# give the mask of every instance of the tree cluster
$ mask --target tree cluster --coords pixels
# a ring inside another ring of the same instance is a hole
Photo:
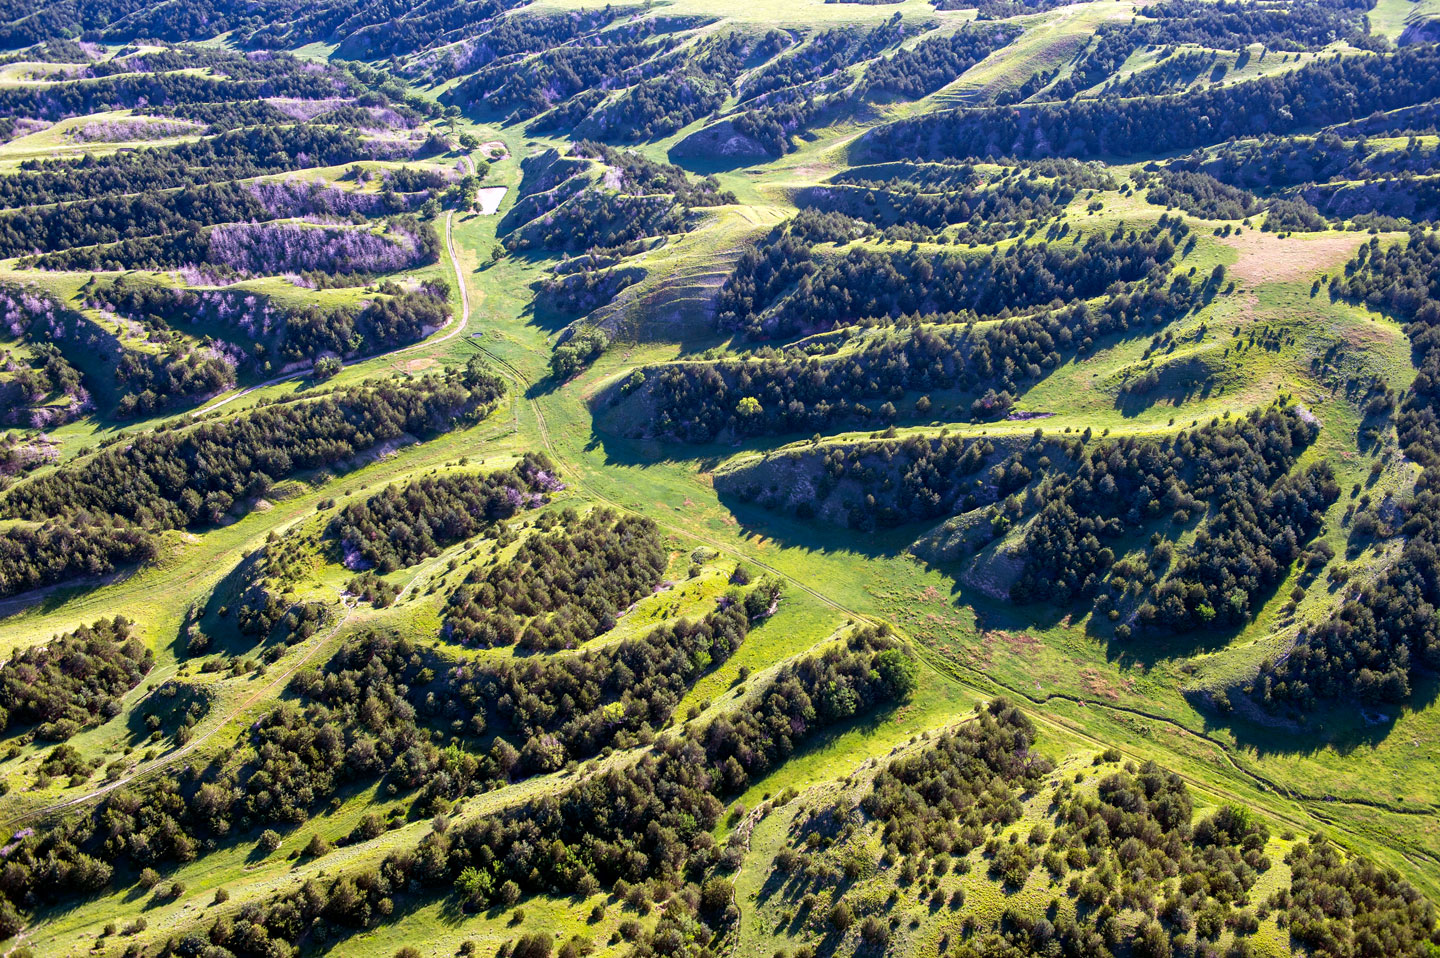
[[[238,504],[260,496],[276,481],[310,469],[335,464],[402,435],[427,436],[482,418],[504,391],[502,380],[477,367],[411,383],[376,381],[307,400],[268,404],[238,416],[153,431],[120,448],[106,449],[5,491],[0,507],[7,516],[37,520],[59,517],[40,526],[14,525],[0,539],[0,584],[7,595],[74,575],[99,574],[154,556],[153,531],[218,523]]]
[[[1000,697],[977,709],[974,719],[917,752],[891,761],[876,776],[860,807],[880,826],[883,844],[897,855],[965,855],[983,843],[990,832],[1020,819],[1023,811],[1019,796],[1036,788],[1054,767],[1047,759],[1030,753],[1037,734],[1033,724],[1006,700]]]
[[[1112,179],[1089,164],[1052,160],[1008,166],[997,173],[981,173],[971,164],[921,164],[906,170],[898,164],[879,164],[838,174],[827,184],[798,191],[797,199],[804,209],[843,213],[885,229],[886,238],[959,242],[990,242],[1020,233],[1028,223],[1053,218],[1083,190],[1115,187]],[[956,224],[965,227],[955,234],[936,237],[936,233]]]
[[[1397,530],[1405,539],[1399,555],[1319,626],[1302,630],[1288,656],[1264,662],[1256,691],[1266,701],[1312,708],[1319,702],[1355,696],[1366,702],[1400,703],[1410,699],[1416,674],[1440,666],[1440,543],[1440,496],[1440,419],[1436,416],[1440,391],[1440,272],[1440,237],[1416,231],[1404,242],[1383,249],[1377,240],[1362,247],[1333,286],[1334,292],[1388,311],[1405,322],[1420,369],[1393,423],[1405,455],[1425,467],[1410,501],[1402,504]]]
[[[198,187],[227,181],[290,172],[315,166],[343,165],[372,157],[372,152],[355,132],[311,123],[252,125],[193,142],[70,159],[39,159],[23,161],[18,174],[0,177],[0,205],[8,209],[91,201],[107,195],[142,194]]]
[[[0,596],[8,596],[79,577],[107,575],[122,567],[144,563],[158,554],[158,541],[151,533],[105,512],[91,512],[83,509],[36,525],[16,524],[9,526],[0,537]]]
[[[1392,868],[1384,868],[1362,858],[1347,855],[1320,834],[1296,846],[1285,859],[1291,870],[1290,889],[1273,897],[1276,905],[1286,909],[1291,936],[1322,958],[1353,956],[1416,955],[1433,952],[1438,943],[1436,908]]]
[[[735,716],[722,717],[688,737],[666,737],[637,761],[592,775],[571,786],[491,816],[429,833],[417,847],[393,853],[376,869],[307,883],[299,892],[244,908],[235,918],[221,918],[210,930],[208,940],[244,958],[269,954],[270,940],[330,942],[378,923],[395,909],[397,898],[453,893],[469,908],[512,904],[523,895],[556,889],[590,895],[604,884],[681,881],[686,875],[698,878],[722,856],[709,834],[724,808],[720,800],[780,763],[811,736],[868,709],[904,700],[909,687],[901,677],[883,678],[875,667],[877,655],[895,644],[887,636],[866,629],[846,643],[788,666]]]
[[[524,539],[510,559],[474,569],[450,597],[446,609],[446,631],[455,641],[487,647],[516,645],[529,650],[573,648],[613,628],[620,614],[659,585],[669,561],[658,527],[649,518],[617,514],[603,507],[580,516],[572,510],[540,515],[538,531]]]
[[[894,251],[857,246],[829,256],[784,228],[761,246],[744,249],[717,299],[718,322],[724,328],[740,329],[752,337],[766,337],[852,324],[861,319],[948,310],[984,316],[1007,315],[1014,310],[1098,296],[1116,283],[1143,280],[1157,265],[1169,262],[1188,229],[1181,220],[1166,218],[1142,231],[1117,226],[1111,234],[1094,233],[1081,243],[1078,233],[1070,243],[1046,240],[1022,243],[974,256],[949,255],[913,247]]]
[[[134,634],[128,619],[118,616],[55,638],[44,644],[16,651],[0,667],[0,730],[12,732],[34,725],[36,738],[61,742],[84,728],[115,717],[120,711],[120,697],[137,685],[153,664],[153,653]]]
[[[169,287],[121,276],[110,283],[93,287],[85,293],[88,303],[134,321],[149,333],[163,335],[195,323],[249,340],[247,359],[253,373],[263,375],[293,362],[313,361],[325,354],[347,357],[375,353],[420,340],[429,331],[443,326],[449,319],[449,288],[444,282],[428,283],[412,291],[388,280],[379,284],[378,295],[357,306],[326,308],[315,304],[282,306],[263,293],[228,288],[204,289]]]
[[[1250,894],[1260,876],[1273,866],[1263,852],[1270,835],[1267,826],[1248,810],[1226,805],[1196,822],[1191,797],[1183,778],[1149,763],[1103,776],[1094,792],[1086,793],[1066,783],[1056,792],[1055,830],[1038,825],[1025,840],[1006,845],[992,839],[992,871],[1013,887],[1019,887],[1038,864],[1057,882],[1068,878],[1067,890],[1081,906],[1073,916],[1043,917],[1014,908],[1007,909],[997,931],[976,937],[962,953],[990,958],[1031,953],[1053,943],[1071,955],[1098,958],[1127,953],[1151,956],[1178,954],[1220,955],[1219,942],[1228,931],[1244,946],[1259,927]]]
[[[1081,304],[985,325],[962,322],[963,317],[942,315],[923,325],[917,322],[868,337],[858,348],[815,357],[796,351],[764,351],[755,359],[673,363],[642,371],[643,381],[625,381],[611,396],[616,401],[633,393],[647,401],[654,414],[646,428],[690,442],[709,442],[728,431],[742,435],[783,434],[819,430],[845,421],[889,425],[899,414],[898,407],[910,393],[955,388],[1012,396],[1056,367],[1069,355],[1088,353],[1102,337],[1172,321],[1202,303],[1215,289],[1184,284],[1159,289],[1145,288],[1121,292],[1097,306]],[[1004,415],[1009,403],[988,401],[980,394],[971,415],[980,420]],[[743,414],[738,405],[747,398],[756,401]]]
[[[174,348],[158,353],[120,348],[114,358],[114,378],[120,397],[113,410],[117,418],[125,419],[140,415],[149,415],[181,403],[216,394],[235,385],[235,367],[225,354],[181,342]]]
[[[456,542],[462,541],[522,511],[544,503],[549,494],[563,487],[555,475],[554,467],[543,453],[527,453],[509,470],[484,472],[455,472],[423,477],[401,486],[392,485],[362,501],[347,504],[330,523],[328,534],[340,543],[347,567],[375,569],[381,576],[414,564]]]
[[[1196,216],[1209,219],[1240,220],[1258,213],[1262,207],[1257,197],[1245,190],[1228,185],[1205,173],[1166,168],[1160,171],[1153,182],[1148,183],[1147,199],[1154,204],[1180,208]]]
[[[1316,464],[1299,473],[1291,472],[1297,458],[1319,431],[1294,410],[1272,407],[1157,441],[1125,440],[1092,445],[1073,472],[1051,474],[1039,484],[1035,517],[1024,529],[1021,550],[1026,564],[1011,593],[1018,601],[1061,600],[1096,594],[1096,609],[1114,621],[1131,609],[1138,623],[1176,630],[1238,626],[1251,615],[1262,592],[1280,581],[1303,544],[1319,530],[1325,509],[1340,496],[1328,465]],[[1116,561],[1114,546],[1124,538],[1156,526],[1168,513],[1172,526],[1185,526],[1194,515],[1205,515],[1192,542],[1180,550],[1171,569],[1169,549],[1152,549],[1145,565]]]
[[[870,99],[885,94],[910,99],[919,99],[950,83],[995,51],[1009,44],[1020,35],[1021,29],[1012,25],[973,28],[967,24],[959,30],[947,36],[924,39],[909,48],[902,48],[889,56],[876,59],[867,66],[857,88],[857,94]]]

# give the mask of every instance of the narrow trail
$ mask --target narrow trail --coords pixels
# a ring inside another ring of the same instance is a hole
[[[138,765],[126,774],[77,796],[0,820],[0,828],[7,829],[24,822],[40,819],[93,801],[138,779],[170,766],[195,752],[264,697],[273,696],[284,689],[291,677],[308,663],[346,624],[356,606],[355,599],[342,594],[341,601],[346,613],[325,634],[311,642],[308,648],[285,671],[253,691],[204,733],[193,738],[184,745],[148,762]],[[460,293],[461,307],[457,322],[452,317],[445,325],[451,329],[445,334],[383,355],[390,356],[438,345],[462,333],[467,328],[470,312],[469,290],[461,269],[452,231],[453,212],[447,214],[445,230],[446,243]],[[300,371],[252,386],[192,414],[197,416],[266,386],[273,385],[306,375],[308,371]],[[398,594],[402,598],[414,589],[425,571],[422,567]],[[376,357],[364,357],[345,364],[351,365]],[[158,676],[152,675],[146,678],[154,681]]]
[[[303,654],[280,674],[253,691],[203,734],[193,738],[184,745],[149,762],[140,764],[124,775],[82,794],[53,804],[12,816],[0,825],[7,829],[19,822],[38,819],[90,802],[122,787],[137,779],[172,765],[194,752],[241,716],[264,696],[272,696],[283,689],[295,673],[302,668],[346,625],[355,606],[353,599],[342,597],[342,604],[347,611],[326,633],[313,640]]]

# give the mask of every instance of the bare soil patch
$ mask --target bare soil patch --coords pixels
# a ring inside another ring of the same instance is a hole
[[[1240,257],[1230,269],[1231,273],[1243,282],[1254,284],[1291,281],[1304,278],[1323,270],[1342,265],[1366,238],[1361,234],[1312,238],[1297,236],[1282,239],[1274,235],[1251,230],[1237,235],[1222,238],[1221,242],[1236,250]]]

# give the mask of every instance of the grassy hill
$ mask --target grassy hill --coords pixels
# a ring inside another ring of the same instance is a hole
[[[82,4],[55,0],[0,12],[0,19],[0,610],[0,929],[7,955],[631,956],[1432,955],[1440,948],[1440,822],[1434,383],[1440,161],[1433,13],[1425,4],[924,2],[422,4],[403,11],[366,4]]]

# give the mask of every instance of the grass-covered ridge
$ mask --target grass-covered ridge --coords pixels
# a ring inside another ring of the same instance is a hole
[[[735,2],[435,1],[414,5],[22,0],[0,13],[0,931],[9,955],[717,958],[1433,956],[1440,894],[1435,392],[1437,100],[1433,0]]]

